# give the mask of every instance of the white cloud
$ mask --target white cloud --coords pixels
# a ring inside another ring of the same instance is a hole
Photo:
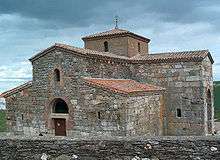
[[[220,56],[219,54],[220,50],[219,46],[220,42],[220,33],[215,31],[215,27],[212,23],[206,22],[184,23],[186,24],[175,22],[160,22],[160,15],[156,14],[155,15],[149,14],[145,14],[140,17],[128,20],[126,25],[129,26],[129,24],[135,24],[136,26],[129,27],[135,32],[145,36],[151,39],[150,46],[150,52],[156,53],[161,52],[175,51],[194,50],[209,49],[214,60],[216,64],[213,65],[214,80],[220,80],[220,65],[219,67],[220,60]]]
[[[31,64],[27,61],[23,61],[25,62],[17,62],[12,64],[6,65],[0,65],[0,93],[13,88],[26,82],[32,79],[32,68]]]
[[[0,71],[0,92],[11,88],[26,81],[31,79],[32,75],[31,64],[26,60],[38,52],[48,47],[56,42],[64,43],[76,46],[83,47],[83,42],[79,39],[83,36],[96,32],[112,29],[114,23],[113,20],[108,24],[98,23],[95,22],[87,27],[69,27],[62,28],[59,23],[52,24],[48,22],[39,19],[24,17],[17,14],[0,14],[0,32],[1,36],[0,41],[0,47],[1,49],[0,54],[1,58]],[[192,23],[184,23],[176,21],[165,22],[161,17],[165,16],[160,13],[143,11],[140,6],[132,6],[135,11],[135,16],[126,19],[122,17],[120,19],[119,27],[123,29],[131,30],[131,31],[147,37],[151,39],[150,48],[150,52],[156,52],[179,51],[186,50],[209,49],[216,63],[220,63],[220,55],[217,55],[220,51],[218,44],[220,44],[220,33],[215,31],[215,25],[208,21],[195,21]],[[213,67],[215,80],[220,80],[220,68],[218,64]],[[130,14],[130,8],[126,8],[121,11],[122,15],[126,15]],[[219,11],[219,7],[213,7],[213,6],[206,9],[217,11]],[[143,13],[137,14],[141,9]],[[110,11],[105,13],[110,15]],[[111,13],[113,18],[115,14]]]
[[[5,66],[7,65],[1,66],[0,64],[0,80],[1,82],[16,81],[24,81],[30,79],[31,79],[32,72],[31,65],[29,62],[19,62],[21,63],[16,63],[9,65]]]

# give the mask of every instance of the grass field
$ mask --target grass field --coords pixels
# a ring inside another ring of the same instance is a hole
[[[4,110],[0,110],[0,132],[2,132],[6,131],[6,115]]]

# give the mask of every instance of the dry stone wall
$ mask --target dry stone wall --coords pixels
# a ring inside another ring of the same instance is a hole
[[[78,160],[76,159],[85,160],[216,160],[220,159],[220,139],[217,137],[167,137],[147,138],[125,139],[121,138],[109,139],[104,140],[104,139],[96,137],[96,139],[84,140],[86,139],[50,138],[37,138],[33,139],[25,138],[14,138],[0,137],[0,160],[38,160],[42,159],[51,160]]]

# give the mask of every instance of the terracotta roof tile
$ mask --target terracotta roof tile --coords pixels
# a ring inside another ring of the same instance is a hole
[[[208,50],[187,51],[179,52],[158,53],[154,54],[150,54],[143,56],[140,55],[130,58],[123,56],[116,55],[112,53],[108,52],[101,52],[88,49],[80,48],[64,44],[56,43],[56,44],[46,49],[29,59],[31,61],[33,61],[41,57],[51,50],[58,48],[61,49],[68,51],[74,54],[77,54],[82,55],[88,57],[94,57],[99,58],[123,60],[127,62],[132,62],[137,63],[142,62],[147,63],[151,63],[170,62],[176,62],[195,61],[201,61],[207,56],[209,57],[213,64],[214,62],[210,53]]]
[[[121,29],[111,29],[113,30],[104,31],[106,32],[101,32],[90,35],[83,37],[83,39],[86,38],[90,38],[104,36],[113,35],[117,34],[118,35],[126,33],[129,33],[129,31]]]
[[[30,81],[17,87],[7,91],[1,94],[0,97],[4,97],[5,98],[11,95],[21,91],[32,86],[32,81]]]
[[[80,53],[82,54],[91,56],[92,55],[105,56],[114,58],[129,59],[128,57],[122,56],[117,55],[110,52],[103,52],[87,49],[81,48],[68,45],[57,43],[56,42],[55,46],[63,48],[74,51],[75,52]]]
[[[151,54],[143,56],[139,55],[131,58],[131,59],[139,61],[145,61],[146,63],[165,62],[173,62],[196,61],[201,61],[206,57],[208,56],[212,62],[213,64],[214,62],[208,50],[198,50],[196,51],[191,51],[173,52],[161,53]]]
[[[91,85],[93,85],[107,89],[114,92],[126,94],[133,93],[148,92],[161,91],[165,90],[164,88],[148,84],[144,83],[140,83],[136,81],[129,79],[110,79],[92,78],[84,78],[85,81]]]
[[[34,61],[34,60],[39,58],[46,54],[49,51],[56,48],[62,49],[66,49],[65,50],[73,52],[75,54],[79,54],[85,56],[87,56],[92,57],[90,56],[100,57],[115,58],[124,60],[128,60],[130,58],[123,56],[119,56],[109,52],[101,52],[88,49],[81,48],[68,45],[59,43],[55,43],[54,45],[42,51],[29,59],[30,61]]]
[[[108,31],[102,32],[101,32],[94,34],[86,36],[82,38],[83,40],[87,39],[91,39],[103,37],[115,36],[124,35],[128,35],[138,37],[148,42],[151,40],[147,38],[136,34],[132,32],[126,30],[120,29],[113,29]]]

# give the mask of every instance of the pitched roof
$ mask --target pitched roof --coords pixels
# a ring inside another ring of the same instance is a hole
[[[97,57],[102,58],[100,57],[112,58],[124,60],[128,60],[129,59],[128,57],[116,55],[112,53],[108,52],[103,52],[87,49],[76,47],[64,44],[59,43],[55,43],[54,45],[40,52],[34,56],[29,59],[31,61],[33,61],[43,56],[49,52],[56,49],[56,48],[61,49],[68,51],[70,51],[72,53],[81,55],[90,57],[94,56],[92,57]]]
[[[93,78],[87,78],[89,77],[83,79],[88,83],[88,84],[100,87],[117,93],[127,94],[134,93],[139,93],[150,92],[161,91],[165,90],[164,88],[148,84],[144,83],[140,83],[136,81],[129,79],[111,79]]]
[[[130,58],[123,56],[116,55],[112,53],[108,52],[101,52],[88,49],[80,48],[64,44],[56,43],[54,45],[46,49],[29,59],[31,61],[33,61],[43,56],[49,52],[53,50],[58,49],[64,50],[74,54],[79,54],[77,55],[85,56],[90,58],[93,57],[101,59],[103,58],[106,59],[111,59],[129,62],[134,63],[142,63],[140,62],[147,63],[153,63],[172,62],[202,61],[207,55],[213,64],[214,62],[210,53],[208,50],[187,51],[179,52],[174,52],[160,53],[144,55],[145,56],[140,55]]]
[[[126,30],[120,29],[116,29],[118,28],[110,30],[103,32],[101,32],[86,36],[82,38],[84,40],[89,39],[93,39],[106,37],[115,36],[129,36],[136,37],[148,42],[151,40],[147,38],[136,34]]]
[[[213,64],[214,62],[214,61],[209,51],[207,50],[199,50],[195,51],[191,51],[173,52],[160,53],[144,55],[139,55],[131,58],[131,59],[140,61],[144,61],[148,63],[153,63],[170,62],[177,62],[194,61],[201,61],[208,56]]]
[[[1,94],[0,97],[4,97],[5,98],[11,95],[19,92],[32,86],[32,81],[28,81],[30,82],[27,82],[17,87],[7,91]]]

